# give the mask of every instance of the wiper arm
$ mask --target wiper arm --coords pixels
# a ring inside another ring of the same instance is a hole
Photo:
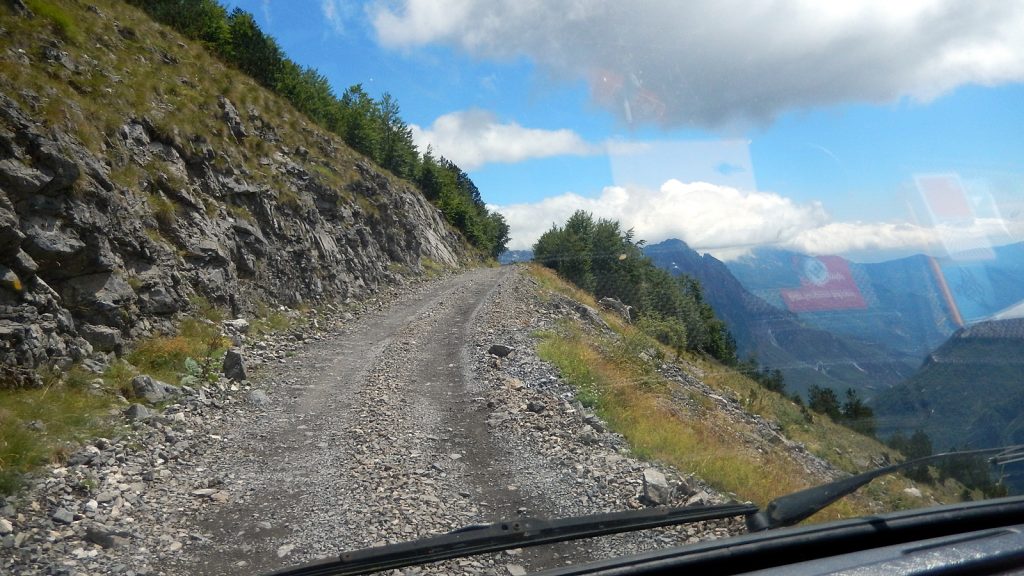
[[[942,453],[894,464],[786,495],[771,501],[764,510],[747,516],[746,522],[749,531],[753,532],[793,525],[811,516],[839,499],[856,491],[876,478],[902,469],[956,457],[989,455],[995,454],[989,461],[994,464],[1006,464],[1024,459],[1024,445]]]
[[[755,505],[738,503],[709,506],[695,506],[680,508],[656,508],[599,514],[555,520],[524,519],[470,527],[446,534],[413,541],[343,553],[339,557],[273,572],[270,576],[314,576],[363,574],[467,556],[516,548],[527,547],[665,526],[691,523],[701,521],[751,515],[759,510]]]
[[[841,498],[854,492],[876,478],[902,469],[955,457],[993,455],[988,461],[997,465],[1024,461],[1024,444],[1014,446],[943,453],[887,466],[780,497],[770,502],[763,512],[752,504],[731,504],[677,508],[655,508],[584,516],[555,520],[523,519],[484,525],[471,526],[449,533],[413,541],[343,553],[339,557],[276,571],[267,576],[337,576],[363,574],[516,548],[536,546],[631,531],[717,519],[745,516],[748,530],[753,532],[796,524]]]

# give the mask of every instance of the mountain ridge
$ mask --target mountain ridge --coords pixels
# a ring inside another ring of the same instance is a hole
[[[881,434],[910,433],[919,429],[928,433],[937,449],[961,447],[987,447],[1024,442],[1024,366],[1024,319],[986,321],[959,330],[929,355],[911,378],[879,395],[872,403]]]
[[[644,252],[659,266],[671,272],[696,277],[704,286],[707,300],[728,325],[736,340],[741,354],[754,356],[762,366],[781,369],[791,390],[804,393],[813,385],[829,387],[841,392],[852,386],[868,396],[889,385],[894,384],[910,374],[912,367],[862,342],[837,336],[827,331],[807,326],[789,311],[778,308],[746,289],[725,263],[708,254],[700,255],[681,240],[673,239],[644,247]]]

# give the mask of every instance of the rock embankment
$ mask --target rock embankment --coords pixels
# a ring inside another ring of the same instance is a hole
[[[160,125],[148,117],[128,117],[96,152],[67,131],[53,127],[14,98],[0,86],[0,368],[8,379],[32,380],[34,368],[77,361],[100,367],[108,354],[121,352],[128,341],[168,327],[175,314],[193,309],[199,300],[230,308],[234,315],[252,310],[259,303],[291,305],[365,297],[385,285],[400,281],[398,271],[419,272],[426,258],[442,266],[457,266],[465,256],[464,241],[445,222],[439,212],[411,184],[388,175],[351,152],[335,137],[310,129],[319,145],[316,162],[305,147],[288,145],[280,130],[253,105],[241,113],[225,98],[208,93],[209,107],[233,111],[219,120],[224,130],[246,130],[249,145],[259,140],[257,157],[238,140],[231,151],[212,147],[210,134],[190,133],[165,118]],[[23,66],[60,66],[36,55],[38,47],[22,46]],[[17,100],[37,101],[40,96],[24,88]],[[238,157],[249,158],[254,168],[236,165]],[[89,74],[113,72],[89,68]],[[73,65],[99,67],[97,62]],[[121,45],[125,39],[106,39]]]
[[[117,437],[93,442],[60,467],[47,470],[24,496],[10,499],[0,510],[0,570],[23,574],[134,574],[259,573],[351,549],[413,539],[470,525],[524,516],[550,518],[667,504],[719,503],[728,499],[692,476],[632,456],[624,440],[580,405],[553,369],[534,355],[534,333],[578,312],[542,301],[530,279],[514,269],[485,269],[410,288],[391,302],[367,306],[356,316],[321,317],[307,327],[261,341],[240,340],[252,380],[181,389],[181,395],[131,421],[129,431]],[[607,537],[580,544],[514,551],[425,567],[431,573],[512,573],[728,535],[742,529],[739,521],[724,521]]]

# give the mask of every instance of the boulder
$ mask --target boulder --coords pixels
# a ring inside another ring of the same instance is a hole
[[[647,504],[656,506],[661,505],[666,505],[670,502],[671,494],[671,489],[664,474],[658,470],[653,468],[646,468],[643,473],[643,499]]]
[[[27,237],[23,245],[28,254],[41,265],[47,278],[59,278],[78,275],[88,268],[88,256],[85,243],[75,233],[59,229],[55,221],[40,219],[29,226],[27,230]]]
[[[135,396],[142,398],[150,402],[159,402],[169,400],[175,398],[181,394],[181,390],[177,387],[154,379],[148,375],[139,375],[132,379],[131,383]]]
[[[140,308],[147,313],[159,315],[173,314],[181,309],[181,305],[172,293],[167,290],[164,286],[158,284],[141,291],[138,295]]]
[[[105,352],[113,352],[117,354],[121,354],[123,350],[124,344],[123,338],[120,330],[107,326],[88,324],[82,324],[78,329],[81,336],[86,339],[96,351]]]
[[[137,298],[132,288],[116,274],[101,273],[75,277],[60,284],[61,295],[67,308],[78,308],[83,320],[109,326],[126,326]]]
[[[218,96],[218,103],[223,113],[223,118],[227,124],[231,132],[236,138],[241,139],[248,137],[248,133],[237,110],[229,100],[223,96]]]
[[[14,159],[0,160],[0,188],[17,197],[24,197],[34,194],[43,188],[52,179],[40,171]]]
[[[247,380],[247,373],[246,364],[240,350],[236,348],[231,348],[226,352],[223,363],[223,368],[224,376],[229,379],[237,382]]]
[[[225,329],[241,334],[245,334],[249,332],[250,326],[249,322],[243,318],[236,319],[223,321],[222,323]]]
[[[21,274],[30,275],[34,275],[38,270],[38,265],[32,258],[32,257],[22,250],[18,249],[16,253],[8,259],[8,262],[15,271]]]
[[[599,300],[599,305],[603,308],[615,312],[624,319],[627,323],[631,323],[631,317],[632,307],[627,305],[615,298],[606,297]]]

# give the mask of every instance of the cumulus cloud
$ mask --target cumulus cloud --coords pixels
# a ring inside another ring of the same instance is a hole
[[[702,182],[685,183],[670,179],[657,190],[617,186],[605,188],[597,198],[589,198],[570,193],[547,198],[535,203],[492,207],[505,216],[511,228],[510,249],[527,249],[553,224],[561,224],[575,211],[581,209],[593,213],[595,217],[616,219],[626,228],[634,228],[638,237],[653,243],[670,238],[682,239],[695,249],[726,259],[738,257],[756,246],[769,245],[815,255],[875,251],[945,251],[966,250],[987,245],[990,240],[999,239],[998,243],[1024,238],[1024,223],[996,218],[980,218],[961,226],[944,225],[930,226],[908,223],[834,222],[820,202],[801,204],[772,192],[750,191]]]
[[[453,46],[477,58],[508,59],[525,56],[539,63],[552,77],[590,80],[593,97],[631,121],[650,120],[666,125],[716,126],[733,121],[765,121],[782,111],[851,101],[887,102],[908,96],[925,102],[964,84],[994,85],[1024,81],[1024,5],[1019,2],[977,2],[970,0],[866,0],[858,2],[815,2],[791,0],[752,4],[743,0],[657,0],[638,4],[609,0],[566,3],[543,0],[408,0],[380,3],[368,9],[380,44],[398,48],[436,43]]]
[[[524,127],[514,122],[501,123],[493,113],[482,110],[468,110],[449,113],[438,118],[427,128],[411,125],[414,142],[422,151],[431,146],[435,154],[444,156],[465,170],[472,170],[490,162],[515,163],[530,159],[566,155],[585,155],[600,152],[601,148],[589,144],[576,133],[569,129],[549,130]]]
[[[684,183],[674,179],[668,181],[657,190],[616,186],[605,188],[597,198],[588,198],[572,193],[546,198],[536,203],[497,206],[512,228],[512,248],[527,248],[554,223],[561,223],[576,210],[581,209],[591,212],[597,217],[616,219],[627,228],[634,228],[638,237],[653,242],[675,237],[682,239],[692,246],[707,250],[727,249],[779,242],[793,237],[800,231],[827,224],[828,216],[820,203],[798,204],[780,195],[764,192],[745,192],[735,188],[702,182]]]

